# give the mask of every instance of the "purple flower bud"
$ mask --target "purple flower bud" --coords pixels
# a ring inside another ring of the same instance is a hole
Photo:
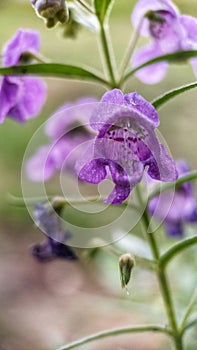
[[[92,183],[97,184],[104,180],[109,173],[115,185],[113,191],[105,201],[106,203],[121,204],[129,195],[131,191],[141,180],[145,168],[152,178],[164,181],[174,181],[176,178],[176,169],[173,161],[167,153],[163,145],[160,144],[156,137],[154,129],[159,125],[159,121],[157,112],[152,105],[141,96],[134,92],[123,95],[120,90],[116,89],[105,93],[92,115],[90,122],[93,129],[98,131],[98,135],[86,152],[85,155],[78,160],[77,167],[79,179]]]
[[[152,40],[149,44],[137,50],[132,59],[132,66],[135,67],[140,65],[147,61],[162,55],[178,51],[191,50],[196,49],[197,33],[197,19],[186,15],[180,15],[178,10],[174,4],[169,0],[139,0],[133,11],[132,17],[132,21],[135,28],[140,25],[139,24],[141,20],[142,22],[140,33],[145,36],[150,36]],[[166,73],[168,66],[168,62],[160,62],[144,68],[135,73],[139,79],[148,84],[153,84],[157,83],[163,79]],[[197,75],[197,59],[193,57],[190,61],[193,67],[195,75]]]
[[[59,20],[59,22],[63,23],[67,20],[68,16],[68,11],[65,0],[30,0],[38,16],[45,19],[47,27],[53,27]]]
[[[149,204],[149,212],[164,223],[165,228],[168,235],[174,237],[179,237],[183,236],[183,224],[186,222],[190,223],[197,222],[197,204],[195,199],[193,186],[191,182],[186,182],[175,188],[175,192],[171,191],[167,191],[152,199]],[[189,172],[189,166],[185,160],[180,160],[176,162],[179,178]]]
[[[0,123],[3,123],[7,115],[8,116],[22,123],[29,119],[37,116],[41,110],[46,98],[46,87],[44,83],[41,79],[32,77],[10,76],[5,76],[2,80],[0,90]],[[20,64],[23,54],[30,53],[35,54],[38,52],[40,44],[39,39],[39,33],[28,29],[19,29],[15,35],[3,48],[3,66],[10,66]]]
[[[45,204],[37,204],[35,208],[34,215],[37,224],[40,228],[47,236],[44,242],[40,244],[35,244],[30,247],[31,253],[39,262],[47,262],[53,260],[57,258],[62,258],[68,260],[74,260],[78,259],[71,247],[61,242],[65,242],[69,239],[70,235],[69,233],[62,230],[60,224],[58,215],[53,211],[51,212]]]

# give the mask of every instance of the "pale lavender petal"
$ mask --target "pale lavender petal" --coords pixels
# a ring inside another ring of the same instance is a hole
[[[90,116],[94,107],[94,104],[96,104],[97,100],[96,98],[86,97],[88,98],[82,98],[78,100],[74,103],[69,102],[60,107],[49,119],[46,124],[45,129],[46,134],[54,140],[55,140],[61,137],[65,134],[72,130],[77,132],[77,127],[82,126],[89,132],[89,122]]]
[[[135,74],[141,81],[147,84],[154,84],[158,83],[163,79],[166,74],[168,66],[168,62],[159,62],[140,69]],[[133,68],[135,68],[148,61],[161,55],[162,55],[160,48],[156,42],[147,45],[137,50],[133,56],[132,60],[132,64]]]
[[[21,55],[25,52],[37,53],[39,51],[40,45],[39,32],[33,30],[27,29],[19,29],[17,32],[9,42],[4,46],[2,54],[3,56],[3,66],[6,66],[17,65],[19,62]]]
[[[51,150],[49,146],[41,146],[43,147],[39,148],[37,152],[27,161],[26,166],[26,170],[27,174],[30,179],[30,180],[38,182],[42,181],[46,181],[52,177],[56,169],[54,160],[50,153]]]
[[[189,60],[191,61],[190,62],[192,66],[195,76],[197,77],[197,58],[193,58]],[[197,50],[197,47],[196,48]]]
[[[20,88],[20,92],[18,95],[18,99],[16,99],[15,104],[9,111],[9,116],[18,121],[23,122],[29,119],[37,116],[41,111],[46,99],[46,85],[41,79],[37,78],[18,78],[14,77],[15,81],[19,79]],[[11,80],[12,78],[8,78]]]
[[[181,15],[180,14],[179,19],[185,30],[187,34],[187,38],[195,43],[197,42],[197,18],[187,15]]]

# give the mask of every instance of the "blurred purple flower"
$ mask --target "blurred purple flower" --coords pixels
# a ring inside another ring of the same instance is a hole
[[[46,99],[46,87],[43,81],[39,78],[18,76],[5,76],[2,80],[0,90],[0,123],[3,123],[7,115],[21,123],[22,123],[31,118],[36,117],[39,113]],[[39,50],[40,45],[39,40],[39,32],[27,29],[19,29],[13,38],[4,46],[2,54],[3,58],[3,67],[15,65],[23,63],[23,59],[27,53],[36,54]]]
[[[83,143],[91,139],[93,136],[92,130],[88,127],[89,121],[89,116],[92,109],[92,104],[96,102],[97,100],[93,98],[83,98],[74,103],[68,103],[59,108],[55,113],[45,124],[45,134],[50,138],[50,143],[39,148],[35,154],[28,160],[26,167],[28,177],[34,181],[45,181],[49,179],[57,172],[65,169],[73,171],[76,159],[80,157],[83,145]],[[70,153],[74,150],[76,151],[72,154]],[[77,147],[81,144],[80,148]]]
[[[45,20],[47,27],[51,28],[52,27],[59,21],[60,23],[64,23],[68,18],[68,11],[65,0],[30,0],[31,3],[38,17],[42,18]]]
[[[33,256],[40,262],[47,262],[53,260],[57,258],[62,258],[68,260],[76,260],[77,258],[72,248],[63,243],[70,238],[70,234],[62,230],[60,224],[58,214],[54,211],[50,211],[45,204],[37,204],[34,211],[34,216],[37,224],[41,230],[45,233],[47,237],[46,237],[45,241],[40,244],[36,244],[32,245],[30,249]]]
[[[140,31],[141,35],[150,36],[152,40],[149,44],[136,51],[132,59],[132,66],[136,67],[153,58],[166,54],[184,50],[195,50],[197,47],[197,19],[188,15],[181,15],[175,5],[169,0],[139,0],[133,11],[132,18],[132,23],[136,29],[144,16]],[[145,83],[149,84],[153,84],[157,83],[163,79],[166,73],[168,66],[168,62],[160,62],[141,69],[135,74],[139,79]],[[193,67],[195,75],[197,76],[197,59],[193,57],[190,61]]]
[[[159,125],[159,121],[157,112],[152,105],[141,96],[134,92],[123,95],[120,90],[116,89],[105,93],[93,114],[90,121],[93,129],[98,131],[98,135],[89,148],[84,156],[80,158],[77,164],[77,168],[79,179],[95,184],[100,183],[110,174],[115,185],[114,189],[104,203],[120,204],[128,197],[132,189],[141,181],[145,167],[150,177],[163,181],[174,181],[176,178],[176,172],[174,162],[166,152],[164,146],[160,144],[156,137],[154,129]]]
[[[183,236],[183,226],[184,222],[192,223],[193,222],[197,222],[197,203],[194,194],[194,190],[191,182],[187,182],[175,188],[175,192],[171,191],[167,191],[152,199],[149,204],[149,212],[156,217],[164,222],[165,230],[169,236]],[[188,173],[190,169],[186,161],[180,160],[176,162],[179,178]]]

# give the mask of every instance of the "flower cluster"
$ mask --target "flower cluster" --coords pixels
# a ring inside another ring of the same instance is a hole
[[[0,93],[0,123],[4,122],[6,115],[21,123],[25,122],[27,119],[35,117],[38,115],[46,99],[46,87],[43,81],[39,78],[18,76],[4,76],[1,82]],[[26,29],[19,29],[13,38],[4,46],[2,54],[3,58],[3,66],[5,67],[17,65],[23,63],[28,54],[36,54],[39,50],[40,45],[39,34],[38,32]]]
[[[165,229],[168,235],[174,237],[183,237],[183,226],[184,222],[192,223],[197,221],[197,203],[195,198],[193,186],[192,186],[191,182],[186,182],[175,188],[175,192],[171,191],[166,191],[158,196],[152,199],[149,204],[149,212],[164,223]],[[178,177],[180,178],[188,173],[190,169],[186,161],[182,160],[176,161],[176,166],[178,173]]]
[[[53,209],[51,212],[47,205],[41,203],[36,205],[34,212],[34,216],[36,223],[41,230],[46,234],[46,238],[44,242],[40,244],[35,244],[31,246],[31,252],[34,257],[40,262],[47,262],[53,260],[57,258],[62,258],[68,260],[76,260],[77,256],[71,248],[63,242],[65,242],[70,238],[70,234],[62,230],[60,224],[58,216]]]
[[[141,22],[140,34],[144,36],[148,36],[151,38],[151,42],[147,45],[137,50],[136,51],[132,59],[132,63],[133,67],[139,66],[149,60],[162,55],[178,51],[193,50],[197,48],[197,19],[188,15],[181,15],[177,7],[169,0],[139,0],[134,9],[132,16],[132,22],[135,28],[139,28]],[[153,84],[157,83],[163,79],[166,73],[168,67],[168,63],[163,61],[141,69],[135,74],[143,83]],[[197,76],[197,58],[191,58],[190,61],[193,67],[195,75]]]
[[[124,95],[118,88],[104,94],[100,103],[94,111],[90,121],[92,128],[98,132],[98,134],[84,156],[79,160],[77,165],[78,173],[80,179],[94,184],[98,184],[102,181],[110,174],[115,185],[113,191],[105,201],[106,203],[121,204],[129,195],[131,191],[141,180],[145,169],[153,179],[164,181],[174,181],[177,175],[174,162],[166,152],[164,146],[160,144],[155,134],[155,128],[159,125],[159,121],[157,112],[152,105],[141,96],[134,92]]]

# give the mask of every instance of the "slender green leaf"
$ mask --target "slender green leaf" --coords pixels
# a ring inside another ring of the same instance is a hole
[[[83,80],[99,82],[108,86],[108,82],[101,76],[98,75],[98,74],[83,68],[75,66],[56,63],[43,63],[41,64],[36,64],[16,66],[6,67],[0,68],[0,75],[25,75],[27,74],[44,76],[65,78],[79,80]]]
[[[197,285],[195,289],[193,292],[192,296],[190,298],[189,303],[186,308],[186,310],[180,325],[180,329],[184,330],[185,326],[186,328],[186,323],[189,317],[192,313],[194,310],[194,309],[197,305]]]
[[[100,21],[103,23],[104,20],[110,5],[113,1],[114,0],[94,0],[94,5],[96,14]]]
[[[187,248],[193,245],[197,244],[197,235],[194,236],[189,238],[187,238],[175,244],[170,248],[160,257],[160,261],[159,262],[162,267],[166,266],[173,257],[180,253]]]
[[[195,319],[193,320],[187,324],[183,330],[183,332],[184,332],[191,328],[192,327],[197,326],[197,319]]]
[[[151,102],[153,106],[157,109],[161,108],[160,107],[171,99],[177,96],[178,95],[183,93],[187,91],[197,87],[197,82],[193,82],[193,83],[188,84],[174,89],[169,91],[166,93],[160,96]]]
[[[154,63],[157,63],[163,61],[173,62],[174,63],[181,62],[181,63],[193,57],[196,57],[197,55],[197,50],[190,50],[188,51],[179,51],[174,53],[168,54],[163,55],[150,60],[134,68],[127,72],[127,73],[123,78],[121,83],[123,83],[124,82],[139,70]]]
[[[149,201],[153,198],[159,195],[161,195],[159,194],[168,190],[174,189],[175,187],[179,186],[184,183],[187,182],[197,180],[197,171],[192,171],[194,172],[191,172],[186,175],[179,178],[174,182],[167,183],[163,185],[162,186],[157,188],[149,195],[148,200]]]
[[[124,328],[119,328],[111,330],[104,331],[99,333],[93,334],[84,338],[78,340],[66,345],[61,346],[63,347],[58,348],[58,350],[70,350],[80,346],[81,345],[100,339],[112,336],[117,336],[117,335],[133,333],[146,332],[158,332],[165,333],[171,336],[172,334],[170,330],[166,327],[154,325],[148,325],[142,326],[144,325],[140,326],[136,326]]]

